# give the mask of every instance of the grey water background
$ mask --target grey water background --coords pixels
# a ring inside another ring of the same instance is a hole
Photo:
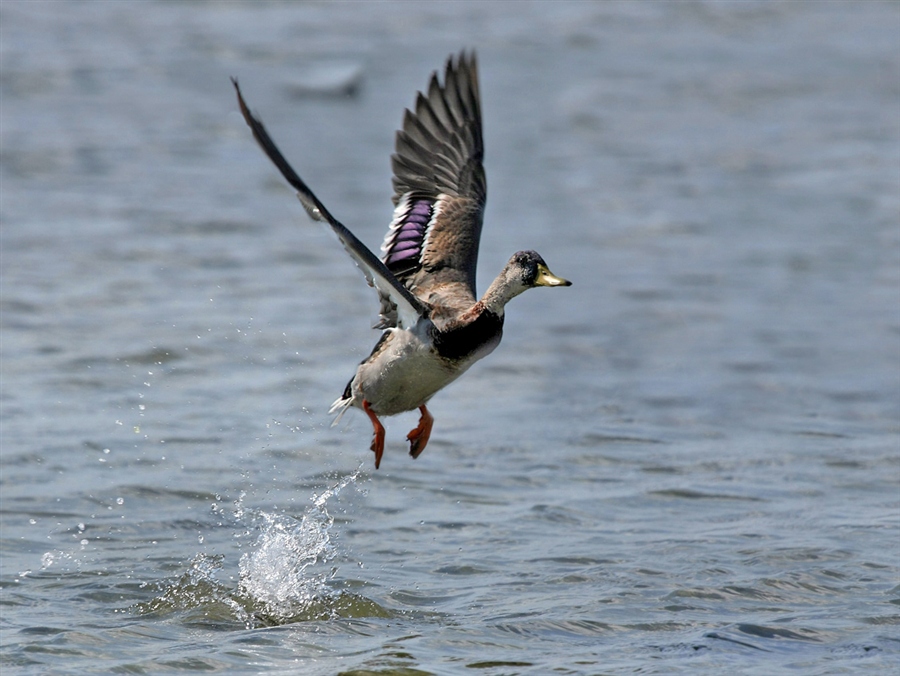
[[[894,670],[900,658],[900,4],[885,2],[482,3],[4,2],[0,4],[0,253],[2,260],[0,666],[4,674],[177,672],[347,674],[853,673]],[[478,279],[482,290],[514,250],[534,247],[573,288],[530,292],[510,304],[504,344],[431,403],[436,423],[430,447],[414,462],[402,442],[417,416],[390,418],[383,469],[373,471],[369,422],[354,410],[334,429],[326,410],[375,340],[376,299],[328,231],[310,221],[239,119],[229,77],[233,74],[287,156],[333,212],[371,246],[378,247],[391,214],[389,157],[401,113],[447,56],[465,47],[479,50],[489,192]]]

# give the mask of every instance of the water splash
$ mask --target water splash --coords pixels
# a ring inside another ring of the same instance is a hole
[[[327,501],[338,494],[348,485],[357,481],[362,469],[358,469],[327,490],[312,497],[312,504],[299,519],[285,514],[258,513],[260,534],[254,547],[241,557],[239,591],[242,596],[262,606],[266,614],[275,620],[283,621],[300,613],[305,614],[324,596],[328,595],[326,583],[337,571],[330,564],[337,554],[330,533],[334,520],[326,508]]]
[[[369,599],[353,594],[335,591],[328,583],[338,571],[334,563],[339,553],[330,535],[335,518],[327,511],[327,503],[349,485],[356,483],[362,472],[362,464],[355,472],[343,478],[324,492],[312,495],[310,504],[299,518],[287,514],[256,511],[245,506],[243,492],[234,505],[235,524],[243,528],[242,537],[258,532],[257,539],[240,558],[237,589],[220,582],[217,575],[224,565],[225,555],[198,554],[192,560],[189,569],[176,580],[167,585],[160,596],[147,603],[138,604],[134,609],[141,614],[180,613],[184,622],[208,624],[232,623],[236,619],[248,628],[314,620],[326,620],[341,617],[388,617],[391,613]],[[220,506],[215,502],[212,510],[221,515]]]

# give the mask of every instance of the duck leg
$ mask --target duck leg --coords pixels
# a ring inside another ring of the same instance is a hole
[[[367,401],[363,399],[363,409],[368,416],[373,425],[374,431],[373,440],[370,448],[375,454],[375,466],[376,470],[379,468],[383,453],[385,438],[385,429],[372,409]]]
[[[410,454],[413,458],[417,458],[424,449],[428,442],[432,430],[434,419],[424,404],[419,407],[421,414],[418,426],[408,434],[407,439],[410,443]]]

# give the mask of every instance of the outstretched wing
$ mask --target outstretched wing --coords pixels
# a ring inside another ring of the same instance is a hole
[[[363,272],[370,286],[374,286],[378,292],[382,302],[382,325],[410,328],[422,317],[428,315],[429,307],[410,292],[395,276],[384,263],[380,260],[351,232],[331,215],[324,206],[288,163],[270,137],[261,121],[250,112],[244,100],[236,79],[232,78],[241,111],[256,140],[266,154],[279,170],[290,185],[296,189],[298,197],[311,218],[328,223],[347,251]]]
[[[447,60],[443,85],[434,72],[426,94],[418,93],[414,112],[406,109],[402,130],[397,133],[395,153],[392,158],[395,212],[382,247],[384,264],[404,285],[426,301],[433,291],[454,302],[471,304],[475,299],[475,274],[486,193],[486,181],[483,166],[483,142],[476,56],[464,52]]]

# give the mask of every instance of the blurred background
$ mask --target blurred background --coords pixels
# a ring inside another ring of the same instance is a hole
[[[827,673],[896,664],[900,499],[900,6],[893,2],[4,2],[0,6],[0,526],[0,643],[4,671],[178,671],[349,673],[597,673],[607,670],[710,673],[737,668]],[[334,214],[376,252],[391,217],[390,157],[395,130],[434,70],[462,48],[478,51],[489,187],[478,278],[482,291],[515,250],[536,248],[571,289],[531,292],[509,305],[503,345],[429,405],[437,420],[428,450],[414,463],[402,443],[417,416],[391,418],[383,469],[373,472],[369,421],[352,411],[333,429],[327,410],[375,341],[376,297],[328,230],[312,222],[252,139],[236,108],[231,75],[292,164]]]

